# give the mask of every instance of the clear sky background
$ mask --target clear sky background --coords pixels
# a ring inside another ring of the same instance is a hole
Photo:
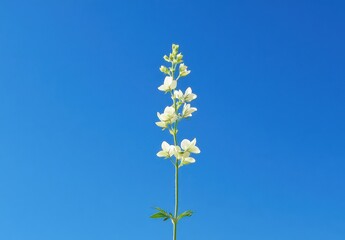
[[[0,8],[0,240],[128,240],[139,239],[158,240],[171,239],[172,228],[170,223],[148,218],[156,205],[172,211],[174,199],[174,169],[168,162],[155,156],[162,141],[172,137],[155,126],[156,113],[169,104],[170,98],[157,90],[164,77],[158,69],[173,43],[179,44],[192,74],[181,81],[181,88],[191,87],[199,95],[194,104],[198,109],[191,120],[183,123],[180,130],[182,138],[196,137],[202,152],[197,158],[197,163],[181,169],[181,210],[193,209],[196,215],[181,221],[178,240],[345,240],[345,234],[345,39],[345,1],[320,0],[258,1],[243,0],[223,1],[93,1],[81,0],[31,1],[1,0]]]

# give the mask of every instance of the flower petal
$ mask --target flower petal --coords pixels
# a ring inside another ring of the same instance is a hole
[[[165,141],[163,141],[161,145],[162,149],[166,152],[170,151],[169,150],[170,145]]]
[[[192,153],[199,154],[200,153],[200,149],[196,146],[191,146],[189,149],[190,152]]]
[[[173,80],[172,77],[168,76],[166,76],[164,80],[164,85],[166,86],[170,86]]]
[[[188,95],[192,93],[192,91],[191,87],[188,87],[185,92],[185,95]]]
[[[167,128],[167,123],[161,121],[159,122],[155,122],[155,124],[159,127],[163,128]]]
[[[191,157],[186,157],[188,158],[184,158],[182,161],[183,165],[186,165],[191,163],[195,163],[195,159]]]
[[[156,155],[159,157],[167,157],[167,153],[164,151],[159,151]]]
[[[166,91],[166,89],[165,85],[162,85],[157,88],[161,91]]]
[[[175,80],[174,79],[170,85],[170,89],[175,89],[177,85],[177,81]]]
[[[181,148],[184,150],[187,150],[190,144],[190,141],[187,139],[183,139],[185,140],[182,140],[181,144]]]

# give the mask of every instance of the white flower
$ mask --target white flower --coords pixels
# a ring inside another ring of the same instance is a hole
[[[162,150],[157,153],[158,158],[159,157],[162,157],[169,158],[174,155],[176,151],[175,152],[175,147],[174,145],[170,145],[165,141],[163,141],[161,145],[162,149]]]
[[[179,167],[192,163],[196,162],[195,161],[195,159],[191,157],[190,156],[190,152],[186,151],[182,151],[180,147],[178,146],[176,146],[175,149],[174,156],[178,159],[180,160],[180,164]]]
[[[163,113],[161,114],[157,112],[157,115],[160,120],[164,122],[172,123],[176,121],[177,119],[177,115],[176,115],[174,107],[169,106],[165,108]]]
[[[196,138],[195,138],[191,141],[190,141],[187,139],[182,140],[181,144],[181,148],[186,152],[193,153],[197,154],[200,153],[200,149],[196,146],[195,147],[196,143]],[[188,155],[187,157],[189,157]]]
[[[157,88],[161,91],[165,91],[164,92],[170,91],[175,89],[177,85],[177,81],[175,80],[173,80],[173,78],[169,76],[165,77],[163,85]]]
[[[174,107],[173,107],[170,106],[165,108],[163,113],[161,115],[158,111],[157,113],[157,117],[158,117],[160,121],[155,123],[157,124],[156,125],[162,128],[163,128],[163,130],[167,128],[168,126],[168,124],[172,124],[173,123],[177,120],[178,116],[176,115]]]
[[[182,151],[180,147],[176,146],[174,156],[178,159],[180,160],[180,164],[179,167],[192,163],[195,163],[195,159],[192,157],[190,157],[190,152],[188,151]]]
[[[183,77],[188,75],[191,71],[189,70],[187,70],[187,66],[182,63],[179,65],[179,71],[181,76]]]
[[[175,90],[174,92],[174,96],[177,100],[178,99],[182,101],[183,97],[183,92],[180,90]]]
[[[195,159],[191,157],[185,157],[187,158],[182,158],[181,163],[181,167],[183,165],[187,165],[193,163],[195,163]]]
[[[183,92],[180,90],[175,90],[174,93],[174,97],[175,99],[179,99],[180,101],[184,103],[186,102],[190,102],[198,97],[197,96],[197,95],[193,93],[192,94],[192,89],[189,87],[188,87],[183,95]]]
[[[183,97],[185,102],[190,102],[198,97],[197,96],[197,95],[192,93],[192,89],[189,87],[188,87],[185,92],[184,96]]]
[[[196,153],[194,154],[200,153],[200,149],[196,146],[196,139],[194,139],[191,141],[184,139],[181,143],[181,148],[178,146],[175,147],[175,149],[174,156],[181,161],[180,162],[179,168],[180,167],[188,164],[195,163],[195,159],[192,157],[190,157],[191,152],[192,153]]]
[[[182,117],[184,118],[191,117],[193,112],[197,111],[197,108],[191,107],[190,108],[190,104],[184,104],[182,112]]]

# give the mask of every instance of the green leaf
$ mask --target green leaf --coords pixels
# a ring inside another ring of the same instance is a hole
[[[166,215],[162,214],[164,213],[158,212],[150,216],[150,218],[166,218]]]
[[[167,213],[167,212],[160,208],[156,207],[155,209],[159,211],[158,212],[150,216],[150,218],[163,218],[163,221],[165,221],[169,219],[172,219],[173,217],[171,213]]]
[[[167,212],[162,209],[158,207],[155,207],[155,209],[162,213],[167,214],[169,214]]]
[[[189,210],[186,211],[180,214],[177,218],[179,220],[183,218],[184,217],[191,217],[193,213],[193,211]]]

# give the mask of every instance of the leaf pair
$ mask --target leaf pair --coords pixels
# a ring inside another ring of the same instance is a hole
[[[173,217],[172,213],[168,213],[162,209],[157,207],[155,209],[159,211],[151,216],[149,217],[154,218],[163,218],[163,221],[170,219],[174,222],[175,218]],[[180,214],[177,218],[176,222],[183,218],[184,217],[191,217],[193,213],[193,211],[189,210],[186,211]]]

